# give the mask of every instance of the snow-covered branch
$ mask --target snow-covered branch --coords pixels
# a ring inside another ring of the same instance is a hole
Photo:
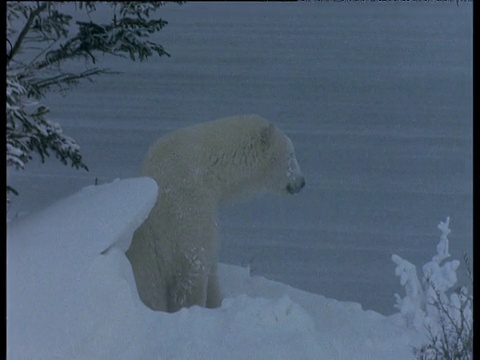
[[[449,227],[450,219],[448,216],[445,222],[440,222],[438,228],[442,233],[437,248],[437,254],[433,256],[431,261],[422,267],[423,277],[420,283],[415,266],[397,255],[392,255],[392,259],[397,265],[394,273],[400,277],[400,284],[405,287],[406,294],[403,298],[396,294],[396,307],[405,319],[407,324],[426,334],[430,340],[430,344],[416,350],[416,355],[421,359],[428,359],[431,354],[442,356],[433,358],[446,359],[459,354],[468,356],[461,359],[471,357],[473,332],[472,302],[473,298],[468,292],[467,288],[463,286],[455,291],[451,290],[457,282],[457,276],[456,271],[461,263],[457,260],[445,261],[450,256],[448,235],[451,231]]]
[[[49,111],[46,107],[40,105],[28,99],[26,87],[15,77],[7,76],[7,84],[6,93],[7,97],[6,106],[6,154],[7,166],[12,166],[18,169],[23,169],[28,161],[32,159],[32,152],[39,154],[43,162],[51,150],[57,158],[65,164],[70,162],[73,167],[88,169],[82,161],[79,147],[73,139],[63,134],[63,131],[60,125],[45,118]],[[11,187],[7,187],[7,192],[14,192]]]
[[[75,2],[76,11],[84,11],[88,14],[96,10],[96,6],[109,6],[111,10],[111,20],[105,24],[77,21],[75,27],[70,26],[74,14],[68,14],[64,2],[38,1],[34,2],[7,2],[7,43],[10,47],[7,58],[7,97],[6,124],[7,134],[6,149],[7,165],[22,170],[35,152],[44,160],[52,153],[64,164],[70,164],[74,167],[88,169],[82,160],[79,147],[73,139],[64,134],[60,125],[47,119],[49,109],[32,100],[39,100],[50,91],[59,89],[62,91],[70,89],[84,79],[90,80],[93,76],[115,73],[106,69],[89,66],[97,62],[98,54],[109,54],[117,56],[128,56],[133,60],[144,60],[155,54],[160,56],[169,55],[160,44],[148,40],[150,36],[163,28],[168,23],[161,18],[151,19],[150,16],[164,3],[160,2],[120,2],[100,3],[88,1],[84,2]],[[85,59],[87,68],[79,71],[64,71],[62,67],[65,62],[80,58]],[[7,193],[16,193],[15,189],[7,185]],[[76,29],[76,34],[69,34]]]

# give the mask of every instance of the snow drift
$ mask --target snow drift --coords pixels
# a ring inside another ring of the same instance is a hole
[[[400,315],[385,317],[373,311],[363,311],[359,304],[341,302],[295,289],[286,285],[259,277],[250,276],[248,269],[222,264],[219,268],[219,276],[225,299],[221,308],[214,310],[194,307],[171,314],[152,311],[142,304],[137,294],[130,265],[124,254],[135,230],[148,215],[155,202],[158,187],[151,178],[139,178],[116,181],[105,185],[88,187],[38,213],[15,220],[7,225],[7,354],[9,359],[258,359],[402,359],[411,358],[411,348],[420,345],[425,339],[418,331],[406,327]]]

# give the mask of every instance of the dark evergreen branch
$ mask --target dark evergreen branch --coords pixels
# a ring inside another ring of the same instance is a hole
[[[10,53],[10,57],[7,61],[7,65],[11,58],[13,58],[19,49],[25,37],[30,30],[30,29],[35,18],[47,7],[47,3],[43,3],[34,10],[31,12],[26,24],[25,25],[19,35]]]
[[[30,87],[27,91],[27,94],[36,98],[40,98],[45,90],[48,90],[52,86],[56,86],[61,87],[63,83],[68,85],[73,84],[77,84],[80,80],[85,78],[87,79],[91,77],[96,75],[107,74],[119,74],[120,72],[105,69],[94,68],[85,71],[79,74],[71,73],[62,73],[56,76],[50,77],[48,78],[31,80],[29,83]]]
[[[69,89],[84,79],[90,80],[95,75],[119,73],[105,69],[88,67],[82,71],[64,71],[62,67],[68,60],[83,58],[90,64],[97,62],[97,54],[103,53],[142,61],[155,54],[162,56],[170,56],[160,44],[149,40],[150,36],[163,28],[168,23],[161,19],[150,19],[150,14],[157,10],[164,2],[141,2],[137,1],[117,2],[106,2],[113,9],[112,17],[108,23],[100,24],[89,21],[85,22],[79,21],[75,24],[76,34],[69,36],[70,24],[73,16],[61,11],[60,7],[63,2],[38,1],[32,2],[12,2],[7,2],[7,34],[12,40],[13,34],[18,34],[14,44],[7,39],[7,94],[6,129],[7,165],[21,169],[32,159],[33,154],[38,154],[43,161],[53,153],[63,164],[78,168],[89,169],[83,162],[79,147],[74,140],[64,134],[59,124],[48,120],[49,109],[30,100],[31,98],[39,99],[57,87],[62,91]],[[75,2],[76,7],[89,13],[96,10],[97,1]],[[28,47],[32,55],[28,60],[19,55],[21,48]],[[16,194],[15,190],[7,185],[7,193]],[[21,20],[24,26],[16,24]],[[15,31],[18,25],[20,32]]]

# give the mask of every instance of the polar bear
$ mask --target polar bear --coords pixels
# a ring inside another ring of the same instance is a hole
[[[132,266],[137,287],[141,300],[153,310],[175,312],[181,308],[196,305],[211,308],[219,307],[222,300],[216,275],[218,247],[217,230],[217,215],[220,206],[237,199],[244,199],[251,195],[264,191],[291,194],[299,192],[306,184],[297,161],[291,140],[268,120],[256,115],[241,115],[224,118],[177,130],[162,137],[151,146],[142,165],[141,175],[151,177],[157,182],[159,189],[157,201],[147,219],[135,232],[130,246],[126,254]]]

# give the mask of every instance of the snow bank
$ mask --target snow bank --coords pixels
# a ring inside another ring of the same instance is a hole
[[[371,311],[363,311],[359,304],[341,302],[301,291],[261,277],[251,277],[247,269],[220,263],[219,274],[225,299],[221,308],[214,310],[194,307],[171,314],[151,311],[142,304],[136,292],[131,267],[124,254],[134,231],[148,215],[155,202],[157,191],[156,183],[148,177],[118,181],[105,185],[86,188],[37,214],[19,219],[8,224],[7,239],[7,353],[9,359],[271,359],[368,359],[377,358],[400,359],[411,358],[411,347],[419,345],[419,337],[415,329],[409,329],[394,317],[386,317]]]
[[[88,187],[70,197],[60,201],[39,213],[8,224],[7,235],[7,323],[9,351],[13,359],[46,359],[55,356],[66,358],[65,351],[75,351],[76,347],[97,331],[102,319],[113,320],[114,311],[118,309],[117,318],[123,310],[131,308],[132,297],[130,287],[126,282],[129,276],[128,262],[121,251],[127,248],[134,231],[148,215],[155,202],[157,191],[156,183],[152,179],[143,178],[132,180],[117,181],[107,185]],[[118,325],[114,321],[109,326]]]

